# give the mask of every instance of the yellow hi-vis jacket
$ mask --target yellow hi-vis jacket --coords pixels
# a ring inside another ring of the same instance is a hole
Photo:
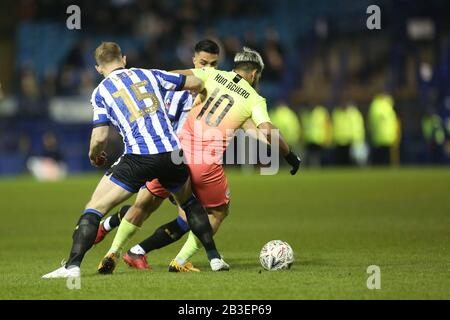
[[[364,121],[359,109],[352,105],[345,108],[340,107],[336,107],[333,111],[332,116],[333,140],[334,143],[339,146],[351,145],[360,144],[364,142],[365,138],[365,134]]]
[[[269,113],[270,118],[273,124],[278,128],[285,139],[289,145],[293,146],[298,145],[301,133],[301,128],[300,123],[295,112],[286,105],[279,105]]]
[[[439,115],[434,114],[426,116],[422,119],[422,131],[424,136],[427,141],[433,141],[441,146],[445,141],[445,133],[444,126],[441,119]]]
[[[392,146],[396,143],[398,131],[397,117],[393,105],[393,100],[391,96],[383,94],[380,94],[375,97],[371,104],[369,109],[368,120],[372,143],[374,147]]]
[[[325,147],[329,145],[331,141],[331,128],[330,117],[328,111],[325,107],[319,105],[310,110],[301,111],[300,116],[303,132],[303,139],[306,144],[316,144]]]

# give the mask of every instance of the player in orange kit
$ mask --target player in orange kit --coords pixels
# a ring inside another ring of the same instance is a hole
[[[268,113],[265,99],[256,92],[255,88],[259,81],[264,65],[261,56],[254,50],[244,48],[242,52],[237,53],[234,60],[235,64],[233,71],[223,71],[209,68],[174,71],[186,75],[193,75],[202,80],[205,86],[205,91],[199,94],[179,135],[185,159],[189,168],[193,190],[196,196],[209,213],[212,229],[216,232],[224,218],[228,215],[230,199],[227,180],[221,162],[222,156],[236,130],[250,119],[258,129],[262,131],[269,142],[274,141],[279,147],[281,153],[292,167],[291,174],[296,174],[301,161],[291,150],[278,131],[271,123]],[[188,229],[182,227],[180,220],[186,221],[184,214],[180,208],[180,214],[177,219],[158,228],[152,236],[130,249],[124,257],[125,262],[131,266],[141,269],[149,269],[144,255],[152,250],[160,248],[179,239]],[[170,263],[169,271],[177,272],[200,271],[187,261],[201,246],[194,235],[190,234],[185,245],[175,259]],[[161,199],[167,198],[168,194],[159,184],[157,180],[147,183],[147,188],[150,192],[148,199],[148,207],[153,209],[155,196]],[[152,213],[148,211],[139,215],[127,216],[127,220],[138,226]],[[222,266],[222,271],[229,268]]]

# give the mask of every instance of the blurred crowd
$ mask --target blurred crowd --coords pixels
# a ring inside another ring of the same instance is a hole
[[[30,109],[41,110],[46,98],[56,96],[89,95],[98,82],[99,77],[93,68],[92,50],[97,44],[96,36],[109,35],[128,37],[134,42],[131,46],[125,46],[128,64],[137,67],[156,68],[168,70],[191,67],[193,46],[201,38],[209,38],[215,40],[220,46],[223,53],[222,68],[231,68],[233,56],[244,44],[262,52],[266,62],[265,79],[270,82],[280,81],[283,73],[283,49],[276,29],[268,27],[257,35],[255,31],[243,31],[243,37],[231,34],[221,38],[213,22],[220,16],[241,17],[250,17],[268,14],[270,7],[262,0],[252,2],[240,0],[232,1],[193,0],[175,1],[120,0],[120,1],[102,1],[110,5],[101,6],[101,2],[82,1],[83,28],[90,31],[76,40],[56,70],[48,70],[42,75],[33,74],[33,63],[27,61],[20,66],[18,95],[33,97],[35,106],[29,106]],[[61,12],[65,12],[68,1],[45,1],[33,6],[29,4],[37,1],[22,1],[18,11],[22,22],[44,21],[61,18]],[[38,87],[37,81],[42,82]]]
[[[408,158],[410,163],[444,163],[450,160],[450,68],[450,39],[444,13],[434,1],[421,7],[401,6],[396,2],[383,12],[393,13],[408,10],[427,12],[437,24],[433,38],[415,42],[410,40],[400,23],[406,24],[406,14],[389,24],[385,31],[371,34],[341,23],[342,16],[325,15],[305,16],[308,4],[297,5],[295,1],[281,1],[278,6],[267,0],[246,1],[242,0],[176,0],[158,1],[136,0],[111,0],[93,1],[83,0],[76,3],[82,8],[82,28],[73,39],[58,61],[50,61],[48,67],[42,67],[43,61],[19,58],[38,48],[29,49],[25,44],[31,43],[27,33],[18,32],[15,41],[22,52],[17,52],[13,83],[5,94],[0,88],[0,111],[12,95],[18,111],[5,117],[0,114],[0,153],[5,154],[20,154],[28,156],[42,152],[47,130],[27,131],[34,123],[53,128],[55,137],[69,148],[69,144],[54,125],[49,108],[54,97],[81,97],[88,98],[100,79],[94,68],[93,50],[100,40],[115,40],[121,43],[130,66],[165,69],[191,68],[193,46],[199,39],[210,38],[219,43],[221,50],[221,69],[231,69],[234,55],[244,44],[261,52],[266,65],[259,91],[267,98],[272,118],[291,144],[303,152],[307,165],[397,164]],[[21,0],[16,3],[17,29],[29,25],[34,30],[48,22],[65,24],[66,10],[71,1]],[[283,4],[305,9],[301,11],[282,10]],[[86,127],[80,127],[80,137],[86,132]],[[57,51],[59,43],[48,49]],[[37,143],[39,152],[32,151]],[[363,10],[360,18],[366,19]],[[12,127],[11,118],[17,124]]]
[[[322,105],[308,106],[299,109],[298,114],[285,103],[278,103],[270,113],[272,121],[281,131],[290,145],[300,149],[304,157],[304,165],[316,167],[327,165],[347,166],[354,165],[363,166],[368,164],[377,165],[399,165],[401,160],[402,121],[395,109],[394,98],[385,91],[376,95],[371,102],[366,117],[353,102],[348,101],[330,111]],[[423,162],[431,164],[444,164],[449,162],[450,156],[450,118],[443,119],[438,113],[430,112],[423,116],[421,123],[421,131],[423,144],[422,157]]]

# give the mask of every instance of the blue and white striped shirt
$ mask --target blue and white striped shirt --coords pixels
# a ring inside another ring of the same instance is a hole
[[[123,137],[125,148],[124,154],[156,154],[173,151],[179,148],[179,141],[173,129],[164,107],[164,101],[167,91],[180,90],[184,87],[185,76],[160,70],[132,68],[130,69],[119,69],[114,71],[97,86],[92,95],[91,101],[94,111],[93,124],[96,126],[113,124]]]
[[[188,91],[171,91],[166,93],[166,96],[164,100],[167,113],[169,118],[176,133],[180,132],[183,126],[192,107],[195,96]]]

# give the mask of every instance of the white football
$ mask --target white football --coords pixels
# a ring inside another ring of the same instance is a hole
[[[272,270],[289,269],[292,265],[294,261],[294,255],[293,250],[287,242],[279,240],[272,240],[265,244],[261,250],[260,255],[260,262],[263,268],[267,270]]]

